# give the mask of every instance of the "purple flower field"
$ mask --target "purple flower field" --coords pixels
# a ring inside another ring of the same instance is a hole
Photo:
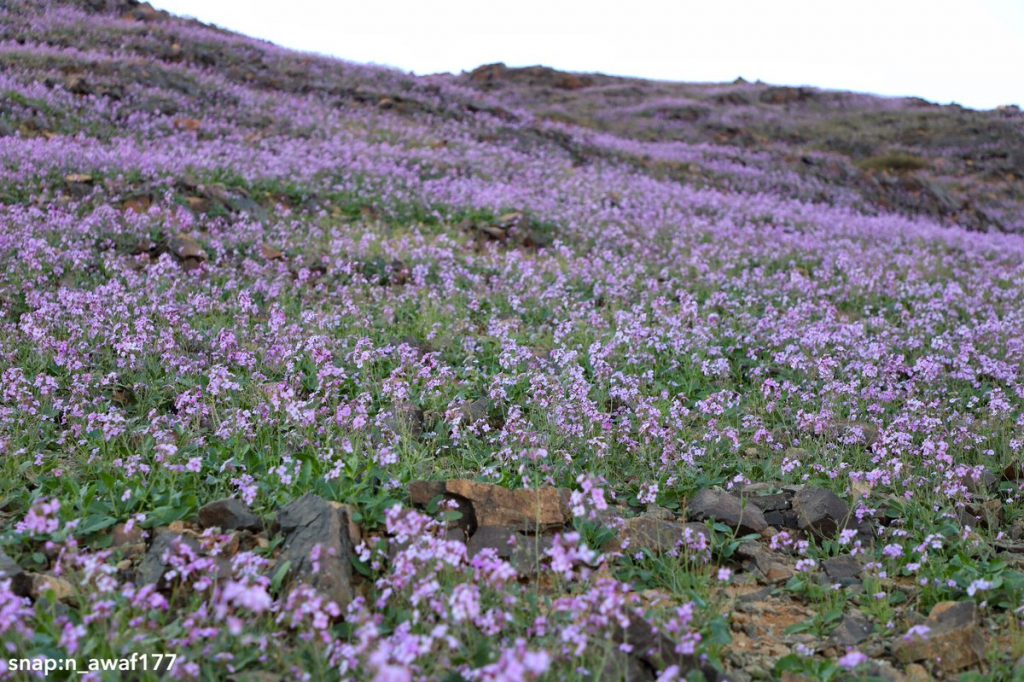
[[[294,52],[120,0],[7,0],[0,12],[0,679],[173,680],[840,680],[1024,680],[1024,248],[1024,115],[761,84],[682,85],[491,65],[468,74],[421,77]],[[89,661],[129,661],[134,654],[158,667],[88,671]],[[81,673],[44,667],[71,658]]]

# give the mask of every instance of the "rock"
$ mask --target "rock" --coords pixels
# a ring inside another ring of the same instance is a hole
[[[689,503],[687,507],[688,518],[694,521],[702,521],[709,520],[718,521],[729,526],[741,534],[758,534],[769,527],[762,511],[757,506],[744,501],[734,495],[724,491],[706,489],[700,491]]]
[[[830,558],[823,561],[823,566],[826,576],[833,582],[846,586],[858,583],[862,569],[861,565],[857,559],[849,555],[841,555],[841,556]]]
[[[545,487],[534,489],[509,489],[499,486],[462,479],[446,481],[444,489],[445,493],[463,498],[471,503],[477,526],[502,526],[524,531],[541,531],[561,528],[569,518],[568,511],[557,488]]]
[[[430,503],[434,499],[445,494],[446,490],[445,482],[441,481],[425,481],[421,480],[412,482],[409,486],[409,494],[411,503],[418,506],[424,506]]]
[[[510,83],[516,83],[528,86],[572,90],[588,87],[595,82],[591,76],[560,71],[544,66],[508,67],[503,63],[494,63],[478,67],[464,76],[471,85],[485,89],[498,88]]]
[[[0,579],[12,579],[24,573],[24,572],[18,563],[1,550],[0,553]]]
[[[181,131],[195,132],[201,130],[202,124],[200,120],[193,118],[181,117],[174,119],[173,124],[174,128]]]
[[[600,679],[628,682],[652,682],[656,679],[654,670],[637,657],[624,652],[614,647],[607,655],[601,672]]]
[[[540,563],[544,556],[544,552],[552,546],[551,536],[537,535],[523,535],[510,528],[491,526],[481,526],[467,541],[467,552],[470,557],[476,556],[481,550],[489,548],[494,550],[499,557],[509,562],[521,576],[533,576],[539,572]]]
[[[688,678],[691,672],[699,670],[707,682],[716,682],[720,679],[717,671],[709,665],[703,664],[698,657],[675,652],[675,642],[666,633],[659,631],[647,621],[640,618],[632,618],[626,628],[619,628],[613,638],[616,643],[627,643],[632,646],[631,654],[653,670],[662,670],[673,665],[678,666],[682,678]]]
[[[454,503],[456,511],[462,516],[452,524],[453,527],[462,531],[463,535],[460,539],[464,541],[467,537],[471,536],[477,531],[478,525],[472,503],[465,498],[447,493],[445,481],[416,481],[409,485],[410,500],[412,504],[422,507],[426,506],[439,497],[449,504]]]
[[[820,488],[807,488],[796,493],[792,499],[793,508],[797,515],[799,529],[814,533],[817,537],[829,538],[834,537],[840,528],[845,528],[850,514],[849,506],[831,491]]]
[[[998,489],[999,479],[992,472],[987,469],[982,469],[975,475],[967,476],[964,481],[965,484],[972,493],[979,494],[987,492],[994,492]]]
[[[1024,479],[1024,464],[1020,463],[1012,463],[1005,468],[1002,473],[1002,480],[1007,481],[1016,481]]]
[[[207,259],[207,255],[198,242],[192,237],[185,235],[178,235],[169,239],[167,243],[168,251],[187,269],[191,269],[197,267]]]
[[[929,630],[924,636],[901,637],[894,642],[892,648],[894,658],[903,663],[908,663],[929,660],[946,673],[953,673],[976,664],[981,661],[985,653],[985,638],[978,625],[976,603],[969,602],[942,602],[934,606],[925,623]]]
[[[168,570],[168,565],[164,558],[168,552],[172,552],[180,544],[185,544],[195,552],[199,552],[199,545],[196,539],[190,535],[181,534],[167,529],[162,529],[157,532],[151,545],[139,566],[136,575],[136,581],[141,585],[156,584],[160,587],[165,587],[164,574]]]
[[[933,678],[928,672],[926,668],[920,664],[916,663],[911,663],[905,667],[904,674],[908,682],[931,682]]]
[[[779,528],[798,529],[798,518],[796,513],[791,510],[771,510],[764,513],[765,519],[768,524],[775,528]]]
[[[870,620],[861,613],[855,610],[845,615],[831,634],[831,641],[839,647],[853,647],[859,645],[870,636],[874,628]]]
[[[32,589],[32,574],[24,571],[17,562],[0,550],[0,580],[11,580],[11,591],[18,596],[23,597],[29,597]]]
[[[67,579],[47,574],[27,573],[29,587],[28,594],[35,602],[45,597],[51,593],[53,598],[57,602],[73,605],[77,604],[77,597],[73,586]]]
[[[234,498],[228,498],[210,503],[201,508],[198,513],[199,525],[203,528],[219,528],[223,530],[243,530],[259,531],[262,527],[262,523],[258,517],[254,515],[244,503]]]
[[[407,434],[413,438],[418,438],[424,433],[424,412],[420,407],[409,402],[401,402],[393,405],[389,415],[385,417],[383,424],[395,434]]]
[[[486,397],[482,397],[474,400],[464,402],[459,408],[459,414],[462,418],[463,422],[472,424],[478,421],[488,419],[490,413],[493,406],[492,401]]]
[[[759,98],[762,103],[774,105],[785,105],[804,102],[815,98],[815,91],[809,88],[801,87],[777,86],[767,88],[760,93]]]
[[[746,494],[750,491],[744,489],[744,498],[750,503],[756,506],[764,512],[770,512],[775,511],[780,512],[791,508],[791,496],[784,493],[758,494]]]
[[[646,515],[626,519],[623,531],[623,551],[629,554],[644,551],[654,554],[663,554],[679,548],[687,543],[687,530],[691,538],[701,534],[709,544],[712,532],[706,525],[698,523],[682,523],[672,520],[662,519]]]
[[[263,258],[269,261],[279,260],[284,259],[284,252],[280,249],[269,244],[263,243],[260,247],[260,252]]]
[[[134,524],[129,528],[126,523],[120,523],[113,526],[111,537],[111,545],[114,547],[122,547],[136,544],[144,541],[145,534],[142,528],[138,525]]]
[[[307,494],[278,511],[278,523],[285,537],[278,565],[290,562],[289,572],[292,580],[308,584],[334,602],[342,609],[346,608],[354,596],[351,558],[353,553],[353,546],[349,531],[349,519],[346,509],[331,504],[316,495]],[[315,567],[311,555],[316,547],[319,552]]]
[[[787,582],[795,573],[794,567],[786,556],[772,551],[759,542],[747,542],[738,547],[736,553],[737,557],[747,560],[747,570],[756,570],[763,578],[762,582],[771,584]]]

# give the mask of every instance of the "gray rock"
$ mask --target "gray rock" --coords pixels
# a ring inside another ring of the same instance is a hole
[[[768,524],[760,508],[725,491],[706,489],[698,492],[686,507],[689,520],[698,521],[712,520],[720,522],[743,534],[758,534],[768,528]]]
[[[199,510],[198,515],[199,523],[202,528],[219,528],[223,530],[243,530],[259,531],[262,526],[260,519],[252,513],[244,503],[234,498],[227,498],[206,505]]]
[[[390,412],[383,420],[383,424],[392,432],[401,435],[407,435],[413,439],[419,439],[424,433],[425,414],[421,407],[409,402],[401,402],[393,405]]]
[[[489,548],[494,550],[499,557],[509,562],[521,576],[532,576],[537,574],[545,551],[552,546],[551,536],[539,535],[527,535],[517,532],[514,528],[490,526],[481,526],[467,541],[467,552],[470,557],[474,557],[481,551]]]
[[[0,550],[0,579],[12,579],[24,572],[20,565],[5,553]]]
[[[162,529],[157,531],[152,543],[136,571],[136,579],[138,583],[144,585],[155,584],[159,587],[167,587],[163,576],[169,567],[165,558],[168,553],[174,551],[178,545],[183,544],[195,552],[200,551],[199,543],[194,537],[177,533],[166,529]]]
[[[873,631],[874,627],[870,620],[858,611],[854,610],[844,616],[831,635],[832,642],[841,647],[851,647],[859,645],[869,637]]]
[[[822,488],[808,488],[795,493],[792,502],[793,508],[797,515],[798,524],[799,528],[820,537],[830,538],[835,536],[839,529],[846,527],[850,514],[849,505],[830,491]]]
[[[353,544],[349,534],[349,522],[347,510],[341,505],[334,505],[313,494],[307,494],[278,511],[278,522],[285,537],[279,563],[290,562],[290,580],[308,584],[338,604],[342,609],[346,608],[354,596],[351,558],[353,553]],[[319,570],[315,570],[311,554],[319,545]]]
[[[23,597],[30,597],[32,586],[32,575],[21,568],[21,566],[5,553],[0,550],[0,579],[11,580],[11,589],[14,594]]]
[[[859,581],[862,569],[861,565],[857,559],[849,555],[843,555],[827,559],[823,563],[823,568],[828,578],[833,582],[846,586],[858,583]]]
[[[776,511],[780,512],[791,508],[791,496],[784,493],[758,494],[754,494],[746,495],[749,491],[744,489],[744,497],[749,503],[753,504],[765,512],[769,512]]]
[[[687,678],[694,671],[700,671],[707,682],[716,682],[720,679],[717,671],[709,665],[702,663],[698,657],[680,654],[675,651],[675,642],[665,633],[656,629],[644,619],[632,618],[626,628],[620,628],[615,634],[614,639],[616,643],[628,643],[633,647],[631,654],[644,664],[655,670],[663,670],[672,665],[678,666],[681,674]]]
[[[688,529],[692,534],[700,534],[710,541],[711,531],[706,525],[698,523],[682,523],[646,515],[626,519],[623,531],[624,551],[629,554],[646,551],[652,554],[664,554],[685,545]]]

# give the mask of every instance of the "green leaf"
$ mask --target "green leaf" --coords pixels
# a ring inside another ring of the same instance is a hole
[[[277,567],[271,580],[271,591],[275,593],[279,592],[288,573],[291,566],[291,560],[286,560]]]
[[[88,535],[110,527],[117,523],[117,519],[108,515],[92,515],[87,517],[80,523],[76,529],[77,533],[81,535]]]

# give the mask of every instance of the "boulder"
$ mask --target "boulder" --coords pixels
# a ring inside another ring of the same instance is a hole
[[[873,633],[874,626],[868,618],[858,611],[854,610],[843,617],[831,635],[832,642],[839,647],[854,647],[865,641]]]
[[[474,524],[479,527],[490,526],[507,527],[518,531],[539,532],[558,529],[564,526],[569,518],[568,509],[558,489],[551,487],[543,487],[535,489],[514,489],[462,479],[443,482],[415,482],[410,487],[410,496],[414,504],[424,505],[439,495],[467,501],[472,510]]]
[[[219,528],[223,530],[244,530],[259,531],[262,527],[262,522],[244,503],[235,498],[226,498],[206,505],[199,510],[198,515],[199,524],[203,528]]]
[[[145,534],[142,528],[138,524],[134,524],[130,527],[125,523],[119,523],[113,527],[111,535],[111,547],[124,547],[144,542]]]
[[[23,585],[27,585],[28,596],[37,601],[49,595],[57,602],[72,605],[76,605],[78,601],[74,586],[65,578],[47,574],[33,573],[25,573]]]
[[[173,255],[185,270],[192,270],[198,267],[207,260],[207,253],[194,238],[187,235],[177,235],[168,239],[166,246],[169,253]]]
[[[934,606],[924,625],[930,629],[923,635],[908,635],[895,640],[892,649],[894,657],[904,664],[921,661],[931,661],[945,673],[954,673],[979,663],[985,655],[985,638],[978,624],[977,606],[974,602],[942,602]]]
[[[630,555],[643,550],[653,554],[663,554],[679,548],[687,543],[687,530],[692,539],[696,533],[703,536],[710,544],[711,531],[706,525],[699,523],[682,523],[677,521],[658,518],[652,515],[644,515],[625,519],[623,531],[623,551]]]
[[[174,551],[179,544],[186,544],[193,552],[198,552],[200,548],[197,540],[192,536],[165,529],[157,531],[152,543],[137,569],[136,579],[139,584],[156,584],[160,587],[167,587],[163,577],[169,567],[165,557],[170,552]]]
[[[334,505],[313,494],[306,494],[278,511],[278,524],[285,537],[278,565],[290,562],[290,580],[310,585],[344,610],[354,597],[352,566],[353,544],[350,536],[348,512],[342,505]],[[314,560],[314,550],[319,554]]]
[[[24,572],[18,563],[1,550],[0,553],[0,580],[5,579],[13,579]]]
[[[743,534],[758,534],[769,527],[761,508],[725,491],[706,489],[700,491],[687,505],[687,514],[689,519],[695,521],[711,520],[720,522]]]
[[[822,562],[823,568],[827,577],[833,582],[846,586],[860,582],[860,578],[862,567],[859,561],[851,555],[842,555],[827,559]]]
[[[774,584],[786,582],[795,575],[794,561],[789,557],[771,550],[760,542],[748,542],[740,545],[736,551],[736,557],[745,560],[745,569],[759,574],[759,580],[763,583]]]
[[[626,627],[620,627],[613,636],[613,641],[620,644],[626,643],[631,646],[631,655],[648,667],[658,672],[670,666],[677,666],[682,677],[687,678],[695,671],[699,671],[707,682],[717,682],[719,675],[715,669],[702,661],[696,656],[677,653],[675,649],[676,643],[668,634],[658,629],[642,618],[633,617]]]
[[[800,529],[822,538],[830,538],[835,536],[839,529],[845,528],[849,519],[850,511],[848,504],[830,491],[822,488],[807,488],[797,492],[792,499],[793,510],[797,513],[797,522]]]
[[[521,576],[531,576],[537,573],[545,551],[552,546],[551,536],[522,534],[511,528],[492,526],[481,526],[467,541],[467,553],[472,558],[485,549],[493,549],[499,557],[509,562]]]

